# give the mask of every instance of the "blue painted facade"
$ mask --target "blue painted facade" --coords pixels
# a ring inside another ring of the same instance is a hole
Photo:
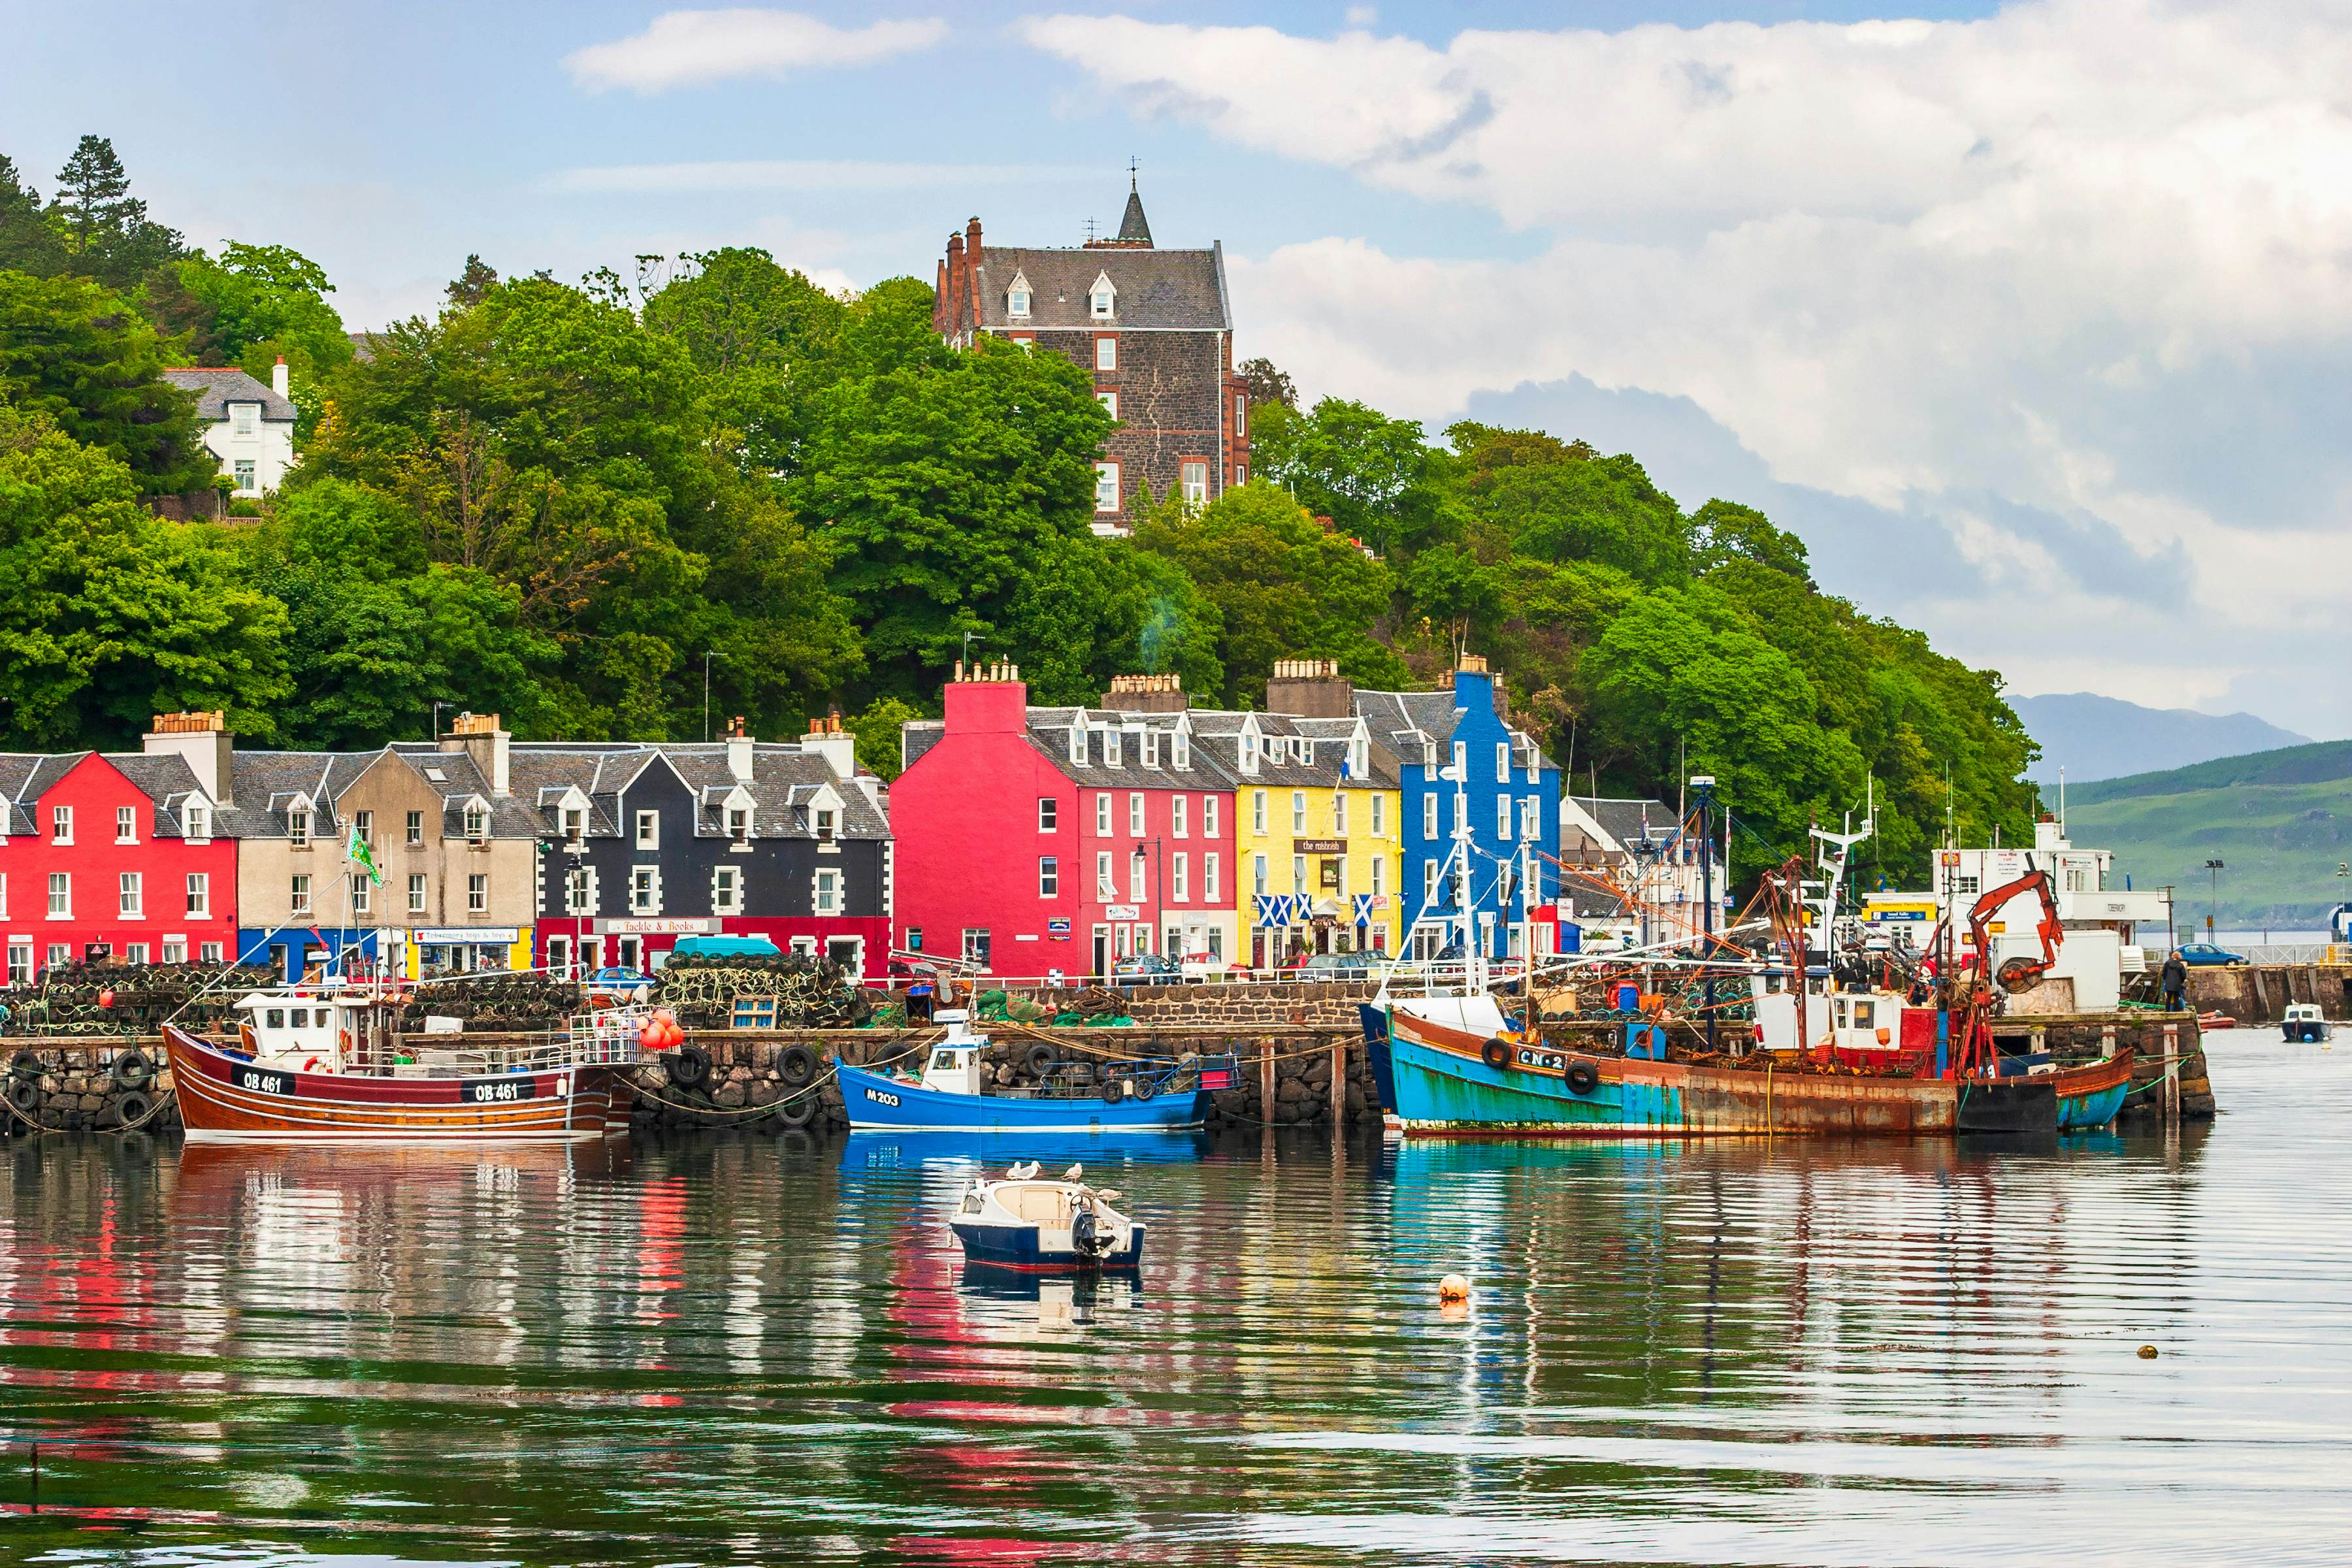
[[[1449,875],[1428,909],[1422,908],[1429,865],[1443,866],[1452,851],[1456,794],[1465,798],[1475,849],[1471,869],[1473,910],[1483,950],[1493,958],[1508,957],[1515,927],[1532,907],[1550,905],[1559,894],[1561,782],[1559,770],[1525,732],[1513,731],[1499,710],[1492,674],[1465,669],[1454,675],[1454,716],[1450,733],[1437,735],[1426,721],[1422,727],[1436,742],[1436,756],[1401,755],[1403,894],[1408,914],[1420,910],[1422,921],[1458,919],[1457,886]],[[1519,854],[1532,825],[1531,881],[1520,885]],[[1459,786],[1439,775],[1459,757],[1465,776]],[[1509,892],[1503,898],[1500,862],[1510,862]],[[1503,831],[1499,802],[1512,803],[1508,832]],[[1408,952],[1416,939],[1407,931]]]
[[[310,963],[332,960],[345,949],[372,960],[377,955],[380,932],[374,929],[320,927],[308,925],[270,928],[245,927],[238,930],[236,963],[272,965],[287,982],[299,982]]]

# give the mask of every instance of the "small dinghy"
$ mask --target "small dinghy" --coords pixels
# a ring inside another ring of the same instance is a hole
[[[1085,1184],[1081,1166],[1073,1164],[1062,1179],[1040,1179],[1036,1162],[1013,1166],[1002,1179],[974,1179],[961,1196],[950,1224],[971,1263],[1027,1271],[1123,1270],[1139,1268],[1146,1226],[1114,1207],[1121,1194]]]

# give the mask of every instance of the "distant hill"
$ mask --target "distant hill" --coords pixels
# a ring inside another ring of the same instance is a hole
[[[2224,929],[2315,927],[2336,903],[2352,896],[2352,877],[2337,878],[2337,866],[2352,861],[2352,742],[2327,742],[2201,762],[2189,766],[2076,785],[2068,779],[2068,829],[2076,846],[2116,850],[2117,877],[2128,874],[2137,889],[2173,885],[2181,925],[2201,925],[2208,903],[2207,859],[2221,859],[2219,923]]]
[[[2028,772],[2036,782],[2054,784],[2063,765],[2069,784],[2179,767],[2209,760],[2306,744],[2310,738],[2278,728],[2245,712],[2217,716],[2179,709],[2158,710],[2087,692],[2010,698],[2011,704],[2045,754]]]

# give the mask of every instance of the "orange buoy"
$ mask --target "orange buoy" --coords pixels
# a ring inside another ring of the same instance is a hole
[[[1459,1302],[1467,1300],[1471,1293],[1471,1283],[1466,1276],[1457,1273],[1452,1273],[1442,1279],[1439,1287],[1440,1300],[1444,1302]]]

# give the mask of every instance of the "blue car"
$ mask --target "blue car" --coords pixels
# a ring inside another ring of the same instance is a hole
[[[2242,954],[2229,951],[2210,943],[2189,943],[2175,950],[2183,964],[2193,967],[2218,966],[2246,963],[2249,960]]]

